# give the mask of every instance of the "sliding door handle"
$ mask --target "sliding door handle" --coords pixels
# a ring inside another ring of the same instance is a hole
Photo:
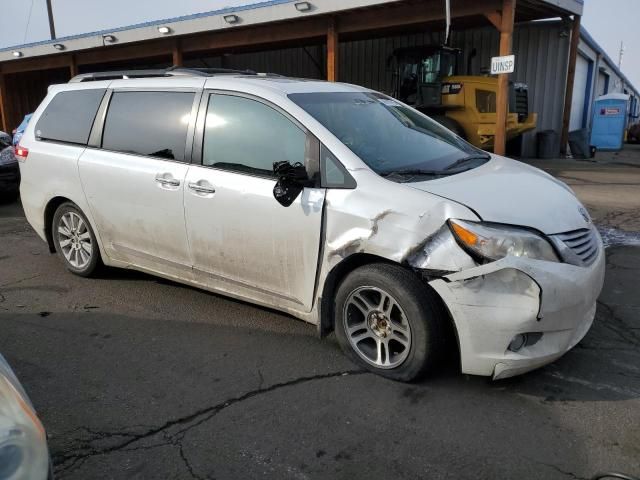
[[[188,184],[188,188],[193,191],[198,193],[209,194],[214,194],[216,191],[214,187],[209,185],[202,184],[195,182],[191,182]]]

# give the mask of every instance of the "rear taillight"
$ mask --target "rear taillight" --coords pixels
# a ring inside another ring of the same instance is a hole
[[[16,145],[15,148],[14,152],[16,157],[19,161],[24,161],[27,159],[28,153],[28,149],[19,145]]]

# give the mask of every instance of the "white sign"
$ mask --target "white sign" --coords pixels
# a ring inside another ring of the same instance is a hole
[[[515,65],[515,55],[509,55],[507,56],[492,57],[491,62],[491,74],[500,74],[513,73]]]

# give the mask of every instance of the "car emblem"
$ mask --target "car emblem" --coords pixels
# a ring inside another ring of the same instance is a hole
[[[587,224],[589,224],[591,223],[591,219],[588,212],[587,211],[584,207],[579,207],[578,210],[581,215]]]

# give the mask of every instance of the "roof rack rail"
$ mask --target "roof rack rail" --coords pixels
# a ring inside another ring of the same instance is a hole
[[[244,70],[236,69],[231,69],[210,67],[204,68],[193,68],[173,66],[166,69],[166,73],[183,74],[188,75],[192,74],[195,76],[208,76],[229,74],[258,75],[258,73],[249,69]]]
[[[206,77],[217,75],[242,74],[243,75],[259,75],[255,71],[249,70],[240,70],[217,68],[189,68],[173,66],[165,69],[127,70],[98,72],[81,74],[74,76],[68,83],[76,83],[93,81],[122,79],[145,78],[164,77],[183,76]]]

